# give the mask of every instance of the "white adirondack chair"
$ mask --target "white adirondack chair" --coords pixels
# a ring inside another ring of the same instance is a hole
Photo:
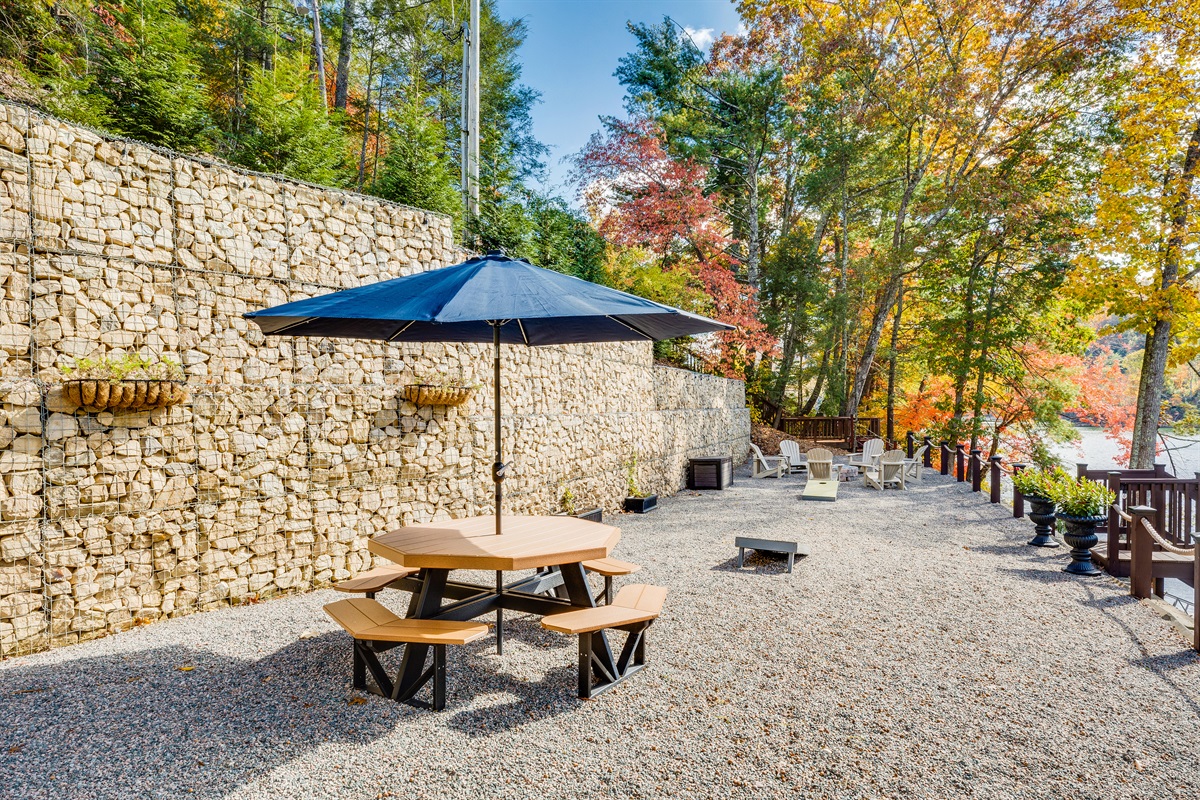
[[[918,480],[922,480],[923,466],[923,462],[926,451],[929,449],[929,445],[924,445],[915,451],[913,459],[905,459],[905,477],[912,476]]]
[[[752,452],[751,469],[751,477],[757,478],[768,477],[781,477],[788,468],[788,459],[783,456],[765,456],[755,444],[751,443],[750,447]]]
[[[807,465],[805,457],[801,454],[798,443],[791,440],[782,440],[779,445],[781,455],[787,458],[789,466],[788,471],[791,473],[807,472]]]
[[[901,450],[892,450],[881,454],[876,465],[865,469],[862,474],[864,486],[882,490],[888,485],[898,485],[901,490],[905,488],[904,482],[905,472],[905,453]]]
[[[807,452],[807,464],[810,479],[821,480],[832,480],[833,456],[832,452],[824,448],[813,448]]]
[[[882,439],[870,439],[863,443],[861,453],[851,455],[848,463],[851,466],[857,467],[860,472],[875,466],[875,461],[884,451],[884,443]]]

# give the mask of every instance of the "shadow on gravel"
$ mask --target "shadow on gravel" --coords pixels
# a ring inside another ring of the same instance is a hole
[[[350,704],[350,646],[344,634],[334,633],[293,643],[256,661],[243,661],[188,647],[170,647],[0,671],[0,703],[5,721],[0,731],[0,797],[42,798],[218,798],[303,753],[328,742],[365,743],[391,732],[397,722],[418,713],[416,709],[384,701]],[[451,692],[462,700],[461,668],[452,667]]]
[[[540,681],[515,680],[497,670],[498,661],[480,660],[471,663],[471,682],[498,688],[506,694],[515,696],[505,703],[455,712],[454,708],[448,704],[448,727],[473,738],[484,738],[518,729],[535,722],[577,710],[582,701],[577,698],[577,668],[573,651],[568,664],[550,669]],[[609,631],[609,641],[615,652],[619,652],[621,638]]]
[[[737,557],[735,556],[710,568],[711,571],[729,572],[736,574],[759,574],[772,575],[787,574],[787,559],[785,554],[761,554],[756,551],[748,551],[742,568],[737,567]],[[794,564],[794,573],[803,563],[807,556],[797,555]]]

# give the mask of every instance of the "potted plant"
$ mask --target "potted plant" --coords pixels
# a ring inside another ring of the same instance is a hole
[[[627,493],[623,507],[626,512],[641,513],[647,513],[657,507],[657,495],[646,493],[640,490],[637,483],[637,458],[633,457],[626,465]]]
[[[1077,480],[1068,479],[1057,483],[1053,491],[1053,498],[1058,506],[1056,517],[1065,524],[1064,540],[1071,548],[1071,562],[1063,570],[1071,574],[1092,576],[1102,574],[1091,561],[1091,548],[1095,547],[1098,541],[1095,529],[1098,524],[1107,520],[1107,510],[1116,499],[1116,495],[1102,483],[1085,478]]]
[[[183,402],[186,398],[183,370],[179,364],[167,358],[154,360],[137,353],[131,353],[119,357],[94,359],[78,358],[72,366],[59,368],[64,378],[63,393],[68,400],[83,408],[96,411],[113,410],[140,411],[171,406]]]
[[[1059,543],[1054,536],[1054,528],[1056,504],[1052,497],[1053,489],[1061,480],[1071,480],[1060,466],[1054,470],[1028,469],[1015,473],[1012,480],[1015,488],[1030,505],[1029,519],[1035,524],[1035,536],[1027,543],[1032,546],[1045,547],[1058,547]]]
[[[576,497],[565,480],[559,484],[559,498],[561,509],[556,515],[567,515],[589,521],[602,522],[602,510],[599,506],[580,511],[576,506]]]
[[[459,379],[443,376],[420,383],[410,384],[403,388],[402,393],[405,399],[417,405],[426,406],[460,406],[467,402],[475,390],[479,388],[479,384],[468,384]]]

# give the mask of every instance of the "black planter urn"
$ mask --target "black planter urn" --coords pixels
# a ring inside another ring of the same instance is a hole
[[[657,494],[652,494],[642,497],[626,497],[624,501],[624,511],[629,512],[643,514],[654,510],[657,506]]]
[[[1056,517],[1063,521],[1065,528],[1064,539],[1071,548],[1071,563],[1064,567],[1063,571],[1071,574],[1085,576],[1096,576],[1103,573],[1091,561],[1091,549],[1097,545],[1098,539],[1095,530],[1097,525],[1106,521],[1107,516],[1075,517],[1060,513]]]
[[[1025,496],[1025,501],[1031,506],[1028,516],[1035,526],[1035,535],[1028,543],[1028,545],[1040,547],[1058,547],[1060,543],[1054,538],[1055,502],[1049,499],[1035,496]]]

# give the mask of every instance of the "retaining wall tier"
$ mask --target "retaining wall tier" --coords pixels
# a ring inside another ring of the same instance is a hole
[[[96,134],[20,106],[0,104],[0,656],[33,651],[119,631],[137,624],[328,584],[372,566],[367,538],[399,525],[491,512],[492,370],[490,345],[384,343],[331,339],[266,338],[242,313],[460,261],[448,217],[363,196],[251,173]],[[669,495],[683,486],[688,457],[746,454],[750,427],[742,382],[653,365],[649,343],[504,348],[501,385],[508,513],[553,513],[568,488],[577,507],[617,509],[626,493],[626,465],[636,456],[639,488]],[[182,405],[151,411],[86,413],[62,395],[60,369],[80,358],[131,353],[176,359],[186,371],[188,398]],[[402,398],[402,386],[443,375],[480,387],[462,407],[417,407]]]

